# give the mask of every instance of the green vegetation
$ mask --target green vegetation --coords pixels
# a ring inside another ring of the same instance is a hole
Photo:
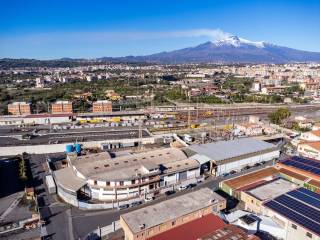
[[[296,122],[295,121],[292,125],[292,129],[297,131],[300,132],[307,132],[311,130],[312,129],[305,127],[305,128],[298,126],[300,125]]]
[[[291,116],[291,112],[287,109],[289,108],[280,108],[276,110],[276,111],[269,114],[268,117],[270,119],[271,123],[281,125],[283,121],[284,120]]]
[[[19,163],[19,177],[21,181],[26,182],[28,180],[27,173],[26,155],[25,153],[24,153],[20,156]]]
[[[232,76],[229,76],[223,84],[221,88],[233,91],[237,91],[238,93],[243,94],[249,93],[251,87],[253,82],[253,78],[240,78]]]
[[[215,96],[198,96],[200,97],[195,97],[191,98],[191,101],[195,103],[195,102],[211,104],[217,104],[224,103],[224,101],[222,99]]]

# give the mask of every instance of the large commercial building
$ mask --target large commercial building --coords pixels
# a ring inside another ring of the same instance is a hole
[[[26,115],[31,114],[31,107],[30,103],[22,102],[13,102],[15,103],[8,104],[8,112],[13,115]]]
[[[51,111],[53,114],[60,113],[72,113],[73,111],[73,109],[72,102],[66,101],[58,101],[54,103],[51,106]]]
[[[203,188],[203,189],[193,192],[153,205],[124,214],[120,216],[120,224],[124,231],[125,235],[125,240],[142,240],[150,238],[198,219],[205,217],[211,216],[213,212],[217,214],[221,210],[226,207],[226,200],[208,188]],[[209,233],[208,231],[203,233]]]
[[[259,162],[272,160],[278,158],[280,153],[279,148],[273,144],[262,141],[248,138],[241,139],[204,144],[192,145],[186,150],[191,157],[193,159],[197,160],[202,166],[206,166],[205,169],[209,169],[213,175],[218,176],[229,172],[233,170],[238,170],[244,167],[249,165],[253,165]]]
[[[320,195],[304,188],[299,188],[299,189],[288,192],[277,197],[265,203],[264,202],[264,207],[263,214],[273,218],[275,220],[286,230],[286,240],[299,240],[303,239],[318,240],[320,239]]]
[[[158,194],[162,189],[166,189],[183,184],[195,183],[200,176],[200,165],[196,160],[188,158],[183,151],[173,148],[168,148],[146,152],[126,155],[113,158],[106,152],[81,156],[74,155],[72,154],[68,155],[68,167],[57,171],[54,174],[57,182],[59,195],[59,189],[66,202],[70,199],[74,202],[80,195],[85,196],[91,200],[115,202],[125,201],[131,199],[142,199],[147,196]]]
[[[107,100],[98,100],[100,101],[93,102],[93,107],[92,111],[95,113],[112,112],[112,102]]]

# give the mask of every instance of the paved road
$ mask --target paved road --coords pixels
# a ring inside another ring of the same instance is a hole
[[[48,134],[40,136],[36,136],[28,140],[20,140],[16,138],[9,136],[3,135],[5,136],[0,136],[0,146],[34,145],[43,144],[53,143],[57,141],[60,143],[72,142],[81,141],[88,141],[111,140],[115,140],[128,139],[139,138],[139,130],[129,129],[131,130],[127,130],[119,131],[121,130],[109,131],[103,131],[70,133],[66,133]],[[142,129],[142,137],[148,137],[151,135],[146,131]]]
[[[65,239],[72,239],[69,232],[70,228],[73,233],[72,224],[71,227],[68,223],[68,218],[67,211],[69,207],[64,204],[57,202],[48,192],[44,181],[46,173],[43,168],[43,163],[45,163],[46,155],[36,155],[32,154],[34,155],[30,155],[30,164],[32,173],[34,180],[35,190],[38,196],[38,201],[40,214],[42,219],[46,221],[46,223],[44,227],[48,235],[45,239],[52,239],[56,240]],[[51,157],[63,155],[63,153],[56,154],[50,154],[49,156]]]

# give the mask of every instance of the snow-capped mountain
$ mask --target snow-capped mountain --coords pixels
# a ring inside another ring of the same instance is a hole
[[[263,48],[265,43],[266,42],[260,41],[262,42],[255,42],[251,41],[241,38],[240,38],[236,36],[231,36],[224,39],[217,41],[213,42],[216,46],[231,45],[229,46],[240,47],[245,45],[249,45],[254,46],[259,48]]]
[[[169,63],[249,63],[278,63],[301,62],[320,62],[320,53],[298,50],[269,43],[263,41],[259,42],[254,42],[235,36],[231,36],[221,40],[212,42],[210,41],[196,46],[168,52],[163,52],[145,56],[132,56],[117,58],[102,58],[105,60],[135,62],[146,62]]]

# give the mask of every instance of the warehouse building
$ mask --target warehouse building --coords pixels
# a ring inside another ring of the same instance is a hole
[[[197,161],[189,158],[181,150],[173,148],[166,148],[157,150],[121,156],[115,158],[111,158],[109,153],[105,152],[80,156],[73,154],[68,154],[68,167],[55,172],[57,184],[61,189],[61,193],[69,193],[74,196],[79,197],[84,196],[87,198],[98,201],[109,201],[117,202],[132,199],[140,199],[160,193],[161,190],[181,184],[195,183],[200,176],[200,166]]]
[[[202,169],[206,169],[211,171],[212,175],[218,176],[223,174],[228,173],[233,170],[239,170],[246,166],[251,166],[257,163],[264,161],[269,161],[278,158],[280,154],[280,151],[276,145],[262,141],[249,138],[240,139],[204,144],[192,145],[186,149],[187,154],[191,155],[191,158],[196,160],[202,165]]]
[[[295,156],[279,161],[276,165],[276,167],[279,171],[283,177],[293,182],[297,183],[301,186],[303,186],[311,190],[320,192],[320,161],[318,160],[302,157]]]
[[[125,235],[125,240],[141,240],[148,239],[183,225],[202,218],[209,218],[211,219],[216,218],[212,214],[213,212],[217,214],[226,207],[226,200],[208,188],[203,188],[197,191],[191,192],[181,196],[133,211],[120,216],[120,223]],[[199,230],[204,233],[210,233],[203,229],[194,229],[194,234]]]
[[[286,229],[286,240],[299,240],[303,239],[318,240],[320,239],[320,195],[304,188],[299,188],[299,189],[288,192],[277,197],[263,204],[264,206],[263,214],[267,216],[271,217],[279,223]]]
[[[263,203],[276,197],[289,191],[296,189],[298,186],[295,184],[288,181],[284,179],[278,178],[261,184],[257,186],[250,187],[246,190],[241,192],[241,200],[245,205],[245,210],[251,212],[259,214],[263,213],[262,212],[262,205]]]
[[[232,196],[240,200],[241,200],[241,192],[254,187],[275,179],[279,177],[279,172],[276,168],[272,167],[269,167],[256,171],[243,175],[223,181],[219,183],[219,187],[225,192],[231,196]]]

